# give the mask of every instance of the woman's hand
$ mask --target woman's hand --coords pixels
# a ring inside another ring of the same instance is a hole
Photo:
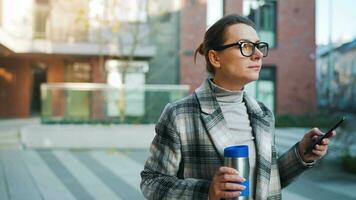
[[[312,151],[304,155],[305,150],[313,143],[311,142],[317,139],[317,138],[323,134],[318,128],[314,128],[309,131],[309,132],[305,134],[303,138],[300,142],[298,148],[299,146],[299,153],[304,162],[311,162],[313,161],[321,158],[327,153],[328,145],[330,141],[328,138],[324,138],[319,146],[319,144],[318,144],[314,147]],[[331,137],[333,137],[337,134],[334,130]]]
[[[209,190],[209,200],[219,200],[223,198],[232,198],[237,197],[241,194],[240,191],[245,189],[245,186],[242,185],[235,182],[238,182],[240,183],[245,181],[246,180],[238,175],[238,171],[232,168],[228,167],[220,167],[216,172],[210,185]]]

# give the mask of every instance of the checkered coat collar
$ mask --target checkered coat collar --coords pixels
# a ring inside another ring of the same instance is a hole
[[[265,185],[269,185],[272,157],[272,144],[273,136],[270,132],[274,131],[273,117],[264,110],[256,100],[248,96],[245,91],[243,99],[246,105],[254,135],[256,139],[257,159],[257,177],[256,194],[262,195],[259,197],[267,197],[269,188]],[[212,141],[222,160],[223,160],[223,150],[231,139],[228,128],[220,107],[212,91],[212,89],[208,79],[199,87],[195,91],[195,95],[199,103],[201,111],[201,117],[204,123],[208,133]]]

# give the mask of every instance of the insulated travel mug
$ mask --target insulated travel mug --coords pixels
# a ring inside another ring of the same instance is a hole
[[[231,146],[224,149],[224,165],[235,169],[240,173],[238,174],[247,180],[241,183],[244,187],[245,185],[246,189],[241,191],[241,195],[238,197],[232,199],[235,200],[248,200],[249,198],[249,172],[250,170],[248,152],[248,146],[246,145],[239,145],[235,146]]]

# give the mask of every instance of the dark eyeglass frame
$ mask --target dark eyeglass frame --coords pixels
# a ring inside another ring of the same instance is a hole
[[[268,56],[269,47],[268,43],[264,42],[259,42],[255,43],[250,41],[238,41],[238,42],[230,44],[228,44],[220,46],[213,48],[213,50],[220,51],[234,46],[238,46],[242,55],[246,57],[251,57],[255,52],[256,46],[259,50],[260,49],[259,47],[261,44],[266,46],[267,50],[266,53],[267,54],[262,56],[264,57]],[[251,54],[249,55],[245,55],[242,50],[242,45],[246,44],[247,43],[251,44],[253,45],[253,49]],[[263,53],[262,50],[261,52]]]

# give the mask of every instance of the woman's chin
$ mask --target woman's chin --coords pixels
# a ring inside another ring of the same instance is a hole
[[[256,75],[251,75],[249,78],[249,82],[252,82],[258,80],[259,76],[259,74],[254,74]]]

